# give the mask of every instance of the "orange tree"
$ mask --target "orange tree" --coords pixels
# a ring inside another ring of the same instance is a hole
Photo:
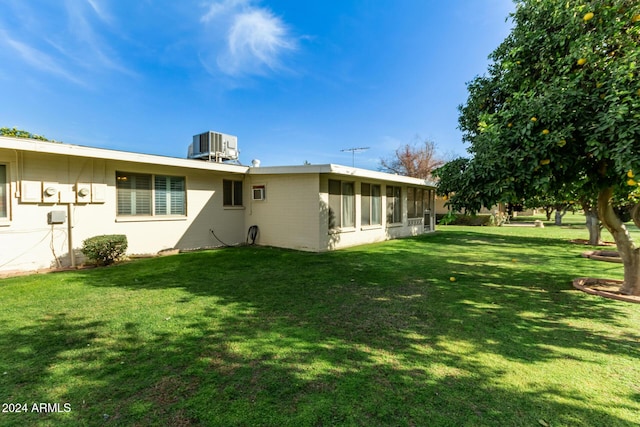
[[[441,193],[450,193],[450,204],[457,209],[477,210],[480,205],[490,206],[499,201],[523,200],[542,194],[561,194],[569,185],[581,200],[592,201],[600,221],[613,236],[623,260],[625,280],[620,291],[640,296],[640,249],[635,245],[615,208],[622,203],[635,203],[632,216],[636,225],[640,226],[640,210],[637,206],[640,177],[640,6],[638,0],[515,0],[517,10],[511,15],[513,26],[511,33],[489,57],[492,61],[485,76],[478,77],[468,84],[469,98],[460,109],[459,123],[469,147],[470,158],[441,168],[436,174],[442,182]]]

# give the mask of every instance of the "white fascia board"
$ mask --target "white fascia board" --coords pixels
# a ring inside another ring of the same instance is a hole
[[[0,136],[0,148],[4,148],[22,151],[102,159],[132,162],[139,163],[195,169],[244,174],[249,168],[248,166],[234,165],[219,163],[208,162],[200,160],[178,158],[113,150],[60,143],[49,142],[20,138],[6,137]]]
[[[306,174],[332,174],[383,181],[430,187],[435,189],[435,183],[422,179],[357,168],[334,164],[325,164],[321,165],[278,166],[268,167],[249,168],[249,174],[258,175]]]

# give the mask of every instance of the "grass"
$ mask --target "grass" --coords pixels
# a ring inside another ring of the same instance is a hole
[[[571,279],[580,276],[621,278],[622,266],[580,258],[584,247],[567,242],[572,238],[585,238],[586,230],[574,228],[476,227],[446,227],[433,234],[317,255],[263,247],[242,247],[142,260],[105,268],[0,280],[0,395],[4,403],[27,403],[29,413],[0,413],[0,426],[96,425],[317,426],[417,426],[636,426],[640,409],[640,306],[587,295],[571,288]],[[33,403],[69,403],[70,412],[32,413]]]

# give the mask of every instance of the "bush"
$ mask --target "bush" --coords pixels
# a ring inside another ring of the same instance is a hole
[[[454,223],[456,221],[457,217],[455,214],[449,211],[449,212],[440,218],[439,223],[439,224],[444,225],[450,225]]]
[[[492,216],[487,214],[473,215],[461,214],[457,215],[450,212],[441,218],[439,224],[444,225],[452,225],[475,226],[484,226],[493,225],[494,222]]]
[[[492,225],[492,216],[487,214],[480,214],[478,215],[464,215],[458,216],[452,225],[478,226],[487,226]]]
[[[83,241],[81,252],[90,259],[94,261],[99,265],[109,265],[123,258],[125,254],[128,245],[126,235],[101,235],[89,238]]]

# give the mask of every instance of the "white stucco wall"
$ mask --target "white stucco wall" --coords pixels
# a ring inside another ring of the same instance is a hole
[[[0,163],[6,164],[8,171],[9,218],[0,221],[0,272],[43,269],[57,266],[56,257],[64,267],[70,265],[69,248],[69,231],[78,263],[83,261],[79,250],[85,238],[103,234],[126,234],[128,241],[128,254],[146,254],[169,248],[189,249],[220,246],[224,244],[238,244],[244,241],[244,208],[224,208],[222,198],[222,179],[243,180],[245,175],[132,162],[68,156],[48,153],[22,152],[0,149]],[[178,176],[184,176],[186,182],[187,216],[169,217],[162,216],[136,217],[118,216],[116,212],[116,171]],[[75,191],[77,183],[98,184],[104,191],[104,202],[78,202]],[[42,196],[42,189],[49,186],[55,187],[58,193],[48,200],[29,201],[25,191]],[[50,211],[62,211],[67,218],[64,224],[48,225],[47,216]],[[209,230],[214,230],[218,241]],[[69,213],[72,226],[69,230]]]
[[[319,207],[319,175],[314,173],[290,175],[247,175],[247,193],[246,228],[256,224],[259,228],[259,234],[256,243],[261,245],[282,247],[310,251],[318,251],[320,241],[318,224],[320,212]],[[253,186],[264,186],[266,196],[264,200],[251,200],[251,190]]]

